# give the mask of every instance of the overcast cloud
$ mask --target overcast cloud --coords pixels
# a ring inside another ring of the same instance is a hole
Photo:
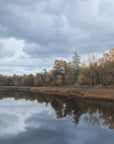
[[[114,0],[69,0],[71,1],[65,0],[0,0],[0,73],[7,74],[11,74],[18,73],[16,74],[31,73],[35,73],[45,68],[50,69],[53,63],[56,58],[62,59],[69,60],[75,51],[78,52],[82,59],[86,58],[88,54],[97,53],[98,57],[103,51],[106,51],[113,47],[114,47]]]

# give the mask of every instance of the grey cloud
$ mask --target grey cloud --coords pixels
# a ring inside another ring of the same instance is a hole
[[[113,25],[114,21],[113,17],[114,13],[114,4],[113,0],[99,0],[95,1],[87,0],[78,0],[74,1],[74,0],[69,1],[63,0],[18,0],[0,0],[0,38],[5,38],[14,37],[18,39],[24,40],[24,45],[23,50],[25,54],[29,55],[28,59],[22,58],[24,59],[16,59],[6,65],[11,65],[15,67],[19,66],[20,68],[25,66],[28,70],[33,64],[33,68],[39,66],[37,59],[38,58],[42,59],[39,64],[45,63],[46,58],[57,57],[63,57],[67,58],[72,55],[75,51],[82,55],[90,54],[96,51],[100,53],[113,47],[114,47],[113,39],[114,35],[114,27]],[[13,55],[14,51],[9,50],[0,45],[0,58],[8,57]],[[0,65],[5,65],[5,64],[1,63]],[[48,61],[49,64],[53,63]],[[31,59],[34,58],[34,61]]]
[[[6,49],[2,43],[0,43],[0,58],[11,57],[14,55],[15,51],[13,50],[11,50],[7,48]]]
[[[56,45],[53,43],[46,44],[42,45],[37,45],[39,44],[30,43],[32,44],[25,44],[24,49],[23,47],[24,52],[28,54],[29,55],[31,55],[31,57],[37,57],[41,58],[43,57],[47,58],[45,57],[49,58],[51,56],[57,56],[55,57],[59,56],[63,57],[61,56],[67,56],[68,54],[67,52],[66,54],[66,49],[68,53],[69,51],[69,56],[71,52],[70,47],[69,43],[66,47],[65,43],[63,43]]]

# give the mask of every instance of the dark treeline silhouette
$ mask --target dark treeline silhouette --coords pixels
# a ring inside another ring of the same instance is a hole
[[[38,73],[35,75],[31,74],[20,76],[15,74],[12,76],[6,76],[0,75],[0,86],[35,86],[39,87],[46,86],[71,86],[76,85],[74,86],[85,85],[91,85],[89,86],[96,85],[113,85],[114,81],[114,48],[111,48],[108,53],[103,53],[103,57],[99,59],[97,59],[93,54],[92,56],[88,58],[87,62],[80,65],[80,56],[76,53],[75,52],[71,62],[67,62],[63,60],[55,60],[54,64],[51,70],[48,73],[46,69],[42,72]]]
[[[99,128],[100,126],[100,119],[103,119],[103,123],[104,125],[108,125],[110,129],[114,129],[114,120],[113,122],[114,116],[114,107],[113,102],[99,101],[86,100],[78,98],[68,98],[63,96],[49,95],[43,95],[36,93],[20,91],[3,91],[3,89],[0,93],[0,99],[12,97],[13,98],[15,98],[15,100],[21,99],[30,100],[32,101],[37,100],[38,103],[45,103],[47,107],[47,105],[52,105],[50,106],[54,109],[56,116],[56,118],[61,119],[59,118],[64,118],[70,116],[72,117],[72,120],[75,125],[77,125],[78,124],[80,120],[82,115],[84,114],[83,121],[89,126]],[[99,112],[99,116],[98,114]]]

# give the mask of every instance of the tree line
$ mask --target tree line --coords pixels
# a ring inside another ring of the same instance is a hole
[[[88,60],[81,65],[80,61],[80,57],[76,52],[72,58],[72,61],[68,62],[67,62],[63,60],[55,60],[54,64],[52,68],[48,73],[46,69],[43,70],[43,72],[40,72],[35,75],[31,74],[25,74],[21,76],[15,74],[12,76],[8,76],[0,75],[0,86],[35,86],[39,87],[46,86],[69,86],[90,85],[88,86],[97,85],[113,85],[114,83],[114,48],[113,48],[108,51],[110,52],[103,53],[102,58],[97,59],[94,55],[88,57]]]

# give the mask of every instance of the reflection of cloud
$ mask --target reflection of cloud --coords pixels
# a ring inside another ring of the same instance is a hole
[[[0,136],[9,135],[9,133],[12,134],[16,134],[18,131],[22,131],[22,124],[21,123],[22,119],[20,122],[20,118],[19,120],[18,116],[10,114],[6,114],[2,113],[1,115],[0,113],[0,127],[1,131],[0,132]],[[17,128],[17,124],[20,125],[19,129]]]
[[[47,112],[45,113],[50,114],[51,111],[52,113],[52,108],[51,110],[50,106],[46,107],[43,105],[39,104],[35,101],[32,102],[28,101],[20,100],[16,101],[13,99],[4,99],[0,101],[0,136],[13,135],[26,130],[26,126],[27,126],[25,122],[26,120],[36,113],[38,114],[43,112]]]
[[[86,114],[82,115],[79,123],[75,128],[72,124],[72,119],[68,119],[67,117],[63,119],[55,119],[55,116],[51,107],[47,105],[47,107],[42,104],[37,103],[37,101],[31,101],[19,100],[15,101],[13,98],[9,99],[8,98],[6,99],[0,100],[0,144],[39,144],[37,143],[44,144],[77,144],[102,144],[100,143],[107,144],[112,144],[113,138],[113,132],[108,130],[107,129],[106,127],[102,126],[101,129],[94,129],[85,125],[83,119]],[[6,136],[11,136],[9,137],[5,138],[3,137]],[[109,137],[104,137],[107,135]],[[17,135],[14,134],[19,134]]]

